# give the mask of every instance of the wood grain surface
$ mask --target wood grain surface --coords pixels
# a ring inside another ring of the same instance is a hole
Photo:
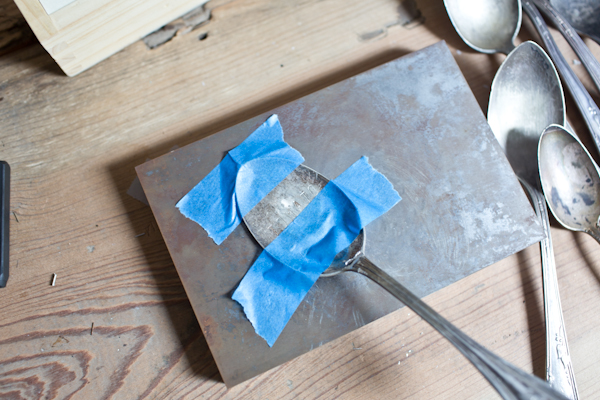
[[[491,81],[504,56],[478,54],[466,47],[455,32],[440,1],[431,0],[415,2],[423,18],[410,21],[407,3],[394,0],[304,0],[287,3],[273,0],[212,0],[206,5],[213,12],[211,21],[150,51],[141,40],[74,78],[67,78],[34,37],[11,0],[0,0],[0,158],[10,163],[12,170],[11,271],[8,286],[0,291],[0,399],[438,399],[498,399],[493,389],[449,343],[406,308],[229,390],[223,384],[149,208],[126,193],[134,179],[136,165],[362,71],[445,39],[482,107],[486,111]],[[539,376],[544,376],[545,344],[539,249],[535,245],[425,298],[426,302],[472,337],[516,365]],[[600,398],[600,312],[600,246],[586,235],[567,231],[554,224],[552,230],[566,328],[581,399]],[[597,158],[596,152],[573,103],[568,99],[568,119]],[[580,64],[572,61],[572,66],[596,100],[600,98]],[[537,37],[525,16],[519,41]],[[568,60],[577,60],[564,41],[553,31]],[[600,46],[586,39],[598,59]],[[50,285],[53,273],[57,274],[55,287]]]

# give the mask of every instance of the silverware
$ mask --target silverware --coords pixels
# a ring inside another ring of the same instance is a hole
[[[551,3],[549,0],[532,0],[535,4],[552,22],[559,30],[573,49],[588,72],[597,88],[600,90],[600,64],[593,55],[589,49],[584,43],[575,30],[569,23],[557,10]],[[600,29],[600,22],[597,21],[598,26]]]
[[[562,77],[564,82],[571,93],[586,123],[597,148],[600,150],[600,110],[587,91],[570,67],[560,52],[545,23],[541,15],[533,3],[529,0],[523,0],[522,4],[523,8],[530,18],[538,31],[551,58]]]
[[[600,3],[596,0],[551,0],[550,2],[559,13],[580,33],[588,36],[600,44]]]
[[[498,53],[508,54],[515,48],[514,41],[520,29],[522,18],[522,14],[520,1],[510,0],[443,0],[451,21],[457,32],[467,45],[480,52],[489,54]]]
[[[505,399],[566,399],[563,395],[555,391],[544,381],[513,366],[477,343],[441,316],[410,291],[366,258],[364,254],[365,236],[364,229],[348,248],[337,255],[332,264],[322,275],[326,277],[349,271],[361,274],[377,283],[395,297],[409,307],[443,335],[474,365]],[[265,248],[286,228],[287,224],[297,216],[309,202],[303,199],[305,192],[315,196],[328,182],[327,178],[304,165],[300,166],[243,218],[247,227],[259,244]],[[270,195],[276,191],[277,195]],[[294,207],[288,206],[294,203]]]
[[[466,44],[478,51],[490,54],[498,52],[508,54],[514,47],[513,41],[519,31],[522,18],[521,8],[525,10],[539,33],[553,61],[563,78],[564,82],[573,96],[580,111],[589,129],[596,146],[600,151],[600,110],[561,54],[544,21],[534,4],[529,0],[496,0],[444,0],[450,19],[456,30]]]
[[[488,115],[488,120],[503,147],[516,174],[528,182],[525,186],[540,217],[547,239],[540,242],[541,249],[546,321],[547,364],[546,378],[549,383],[572,399],[578,398],[574,375],[570,359],[556,353],[564,348],[568,352],[557,282],[547,211],[538,179],[537,156],[537,144],[540,133],[551,123],[564,124],[565,118],[563,93],[556,71],[543,50],[532,43],[522,49],[529,48],[530,57],[537,55],[537,60],[545,60],[540,71],[526,76],[532,70],[518,68],[516,49],[504,62],[494,80],[496,83],[500,74],[510,78],[508,83],[492,85]],[[519,0],[508,1],[444,0],[452,23],[468,45],[477,50],[487,46],[488,52],[510,52],[521,21],[521,8]],[[561,69],[597,144],[600,143],[600,111],[559,52],[541,16],[533,4],[526,0],[522,5],[534,23]],[[494,14],[485,16],[473,11],[477,6]],[[495,28],[500,32],[496,35],[502,40],[497,44],[491,45]],[[491,22],[496,19],[504,22],[507,26],[499,27]],[[469,13],[467,19],[463,15],[466,9]],[[522,95],[515,99],[514,94]]]
[[[587,233],[600,243],[600,228],[598,224],[600,216],[600,173],[597,165],[580,141],[564,128],[557,125],[551,125],[544,132],[539,141],[538,160],[542,187],[548,204],[557,221],[568,229]]]
[[[578,395],[568,349],[561,307],[547,211],[538,176],[537,147],[540,135],[547,126],[553,123],[564,123],[565,117],[563,93],[557,73],[543,49],[533,42],[525,42],[510,53],[499,69],[492,83],[488,111],[488,122],[504,150],[513,169],[520,178],[530,196],[536,212],[540,218],[547,238],[540,242],[541,249],[546,329],[547,358],[546,363],[546,378],[552,387],[560,391],[571,399],[577,399]]]

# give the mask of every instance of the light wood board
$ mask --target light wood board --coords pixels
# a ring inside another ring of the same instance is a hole
[[[38,0],[14,0],[40,42],[68,76],[74,76],[87,69],[194,8],[206,2],[208,0],[172,0],[168,1],[154,0],[76,0],[49,14]]]

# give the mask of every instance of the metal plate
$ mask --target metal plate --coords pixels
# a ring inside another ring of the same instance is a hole
[[[318,280],[271,349],[256,333],[231,294],[261,251],[243,223],[218,247],[202,228],[179,213],[174,205],[219,163],[227,151],[238,145],[273,113],[278,114],[288,143],[304,155],[306,165],[332,179],[365,154],[371,164],[391,181],[403,200],[385,215],[369,225],[365,253],[373,261],[420,296],[427,295],[541,240],[542,233],[533,211],[466,82],[445,43],[441,42],[341,82],[139,166],[137,171],[168,248],[225,383],[232,386],[341,336],[403,306],[374,284],[358,274],[342,274]]]

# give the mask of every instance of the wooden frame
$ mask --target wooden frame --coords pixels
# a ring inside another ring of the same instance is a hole
[[[40,42],[68,76],[74,76],[182,15],[195,7],[207,2],[207,0],[174,0],[166,2],[159,0],[77,0],[48,15],[39,0],[14,0]]]

